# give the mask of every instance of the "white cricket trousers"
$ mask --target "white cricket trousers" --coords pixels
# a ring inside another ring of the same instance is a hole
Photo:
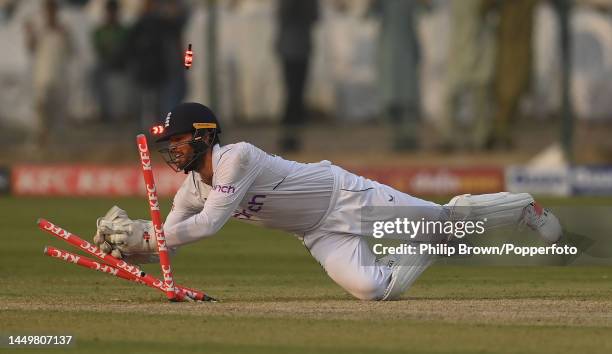
[[[331,279],[355,297],[364,300],[383,300],[392,281],[393,269],[384,258],[379,261],[368,245],[368,238],[372,239],[372,235],[363,234],[361,227],[362,208],[368,206],[398,207],[386,209],[381,221],[407,217],[416,220],[423,218],[427,220],[437,220],[441,217],[443,209],[440,205],[413,197],[387,186],[350,173],[336,166],[331,166],[336,178],[336,191],[332,200],[332,206],[328,215],[317,228],[303,235],[303,242],[313,256],[323,267]],[[402,276],[404,289],[408,288],[431,263],[433,258],[429,256],[418,255],[412,256],[407,255],[401,257],[413,257],[414,259],[403,258],[402,263],[418,265],[405,268]],[[414,215],[405,215],[407,209],[399,207],[415,207],[408,210]]]

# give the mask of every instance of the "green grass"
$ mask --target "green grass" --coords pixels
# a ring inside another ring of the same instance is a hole
[[[44,217],[85,238],[91,238],[96,219],[114,203],[109,199],[76,199],[2,198],[0,202],[2,253],[0,260],[0,334],[43,333],[73,334],[77,341],[75,347],[58,349],[20,349],[18,353],[47,351],[89,353],[127,352],[132,353],[200,352],[207,353],[385,353],[405,352],[426,353],[608,353],[612,352],[612,266],[537,267],[434,266],[427,270],[402,301],[386,303],[361,302],[353,299],[331,281],[298,240],[287,234],[231,222],[216,237],[182,248],[173,263],[179,283],[205,290],[223,301],[216,304],[167,303],[162,293],[43,256],[42,250],[45,244],[73,250],[70,246],[36,229],[35,220]],[[134,218],[148,218],[144,200],[137,198],[116,201]],[[166,200],[162,209],[168,211],[169,205]],[[154,274],[156,267],[147,266]]]

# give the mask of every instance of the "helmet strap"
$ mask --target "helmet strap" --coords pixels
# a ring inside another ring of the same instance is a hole
[[[193,157],[190,162],[186,164],[183,170],[185,174],[189,173],[191,171],[199,171],[204,163],[204,156],[213,145],[216,137],[216,129],[212,130],[212,134],[206,134],[206,129],[198,129],[194,132],[192,140],[190,144],[193,150]],[[208,136],[212,137],[209,143],[204,139]],[[204,134],[200,136],[200,131],[204,132]]]

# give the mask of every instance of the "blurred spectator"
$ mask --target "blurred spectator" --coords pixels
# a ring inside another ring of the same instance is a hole
[[[104,22],[93,31],[93,44],[97,58],[97,62],[94,74],[94,87],[100,110],[101,120],[105,122],[117,120],[113,107],[117,105],[114,94],[117,90],[117,83],[121,81],[125,73],[125,57],[130,54],[123,52],[128,29],[119,23],[119,4],[117,0],[107,0],[105,8],[105,15]]]
[[[537,0],[514,0],[510,1],[498,1],[499,13],[498,47],[496,57],[495,82],[494,89],[496,105],[496,110],[493,133],[487,144],[487,148],[502,148],[507,149],[512,147],[511,130],[510,124],[519,112],[519,106],[522,96],[529,88],[531,78],[532,60],[533,21]]]
[[[162,90],[168,77],[168,71],[165,62],[164,43],[163,39],[165,35],[165,23],[159,12],[159,2],[155,0],[145,0],[139,17],[133,26],[128,32],[126,50],[129,54],[128,68],[136,86],[141,128],[146,130],[153,124],[163,119],[161,108]]]
[[[84,7],[90,1],[88,0],[66,0],[68,5],[78,7]]]
[[[584,5],[592,8],[603,13],[607,13],[612,12],[612,0],[576,0],[572,2],[576,4],[574,5]],[[554,0],[551,2],[556,3],[560,2],[560,0]]]
[[[68,61],[72,51],[70,36],[66,27],[58,20],[58,6],[55,0],[46,0],[42,2],[43,14],[42,26],[37,26],[27,20],[25,24],[26,45],[33,58],[32,72],[34,108],[37,124],[34,134],[34,143],[39,147],[47,146],[50,130],[59,128],[66,123],[64,119],[66,111],[65,106],[66,95],[65,78]]]
[[[419,71],[420,51],[417,33],[417,10],[420,0],[374,0],[371,11],[381,18],[381,28],[379,38],[379,76],[382,102],[384,113],[391,123],[393,134],[393,146],[396,151],[413,150],[419,147],[417,137],[421,112],[420,105],[420,84]]]
[[[496,35],[496,24],[492,17],[492,0],[465,0],[451,2],[451,15],[450,46],[448,55],[447,92],[445,103],[445,114],[441,130],[443,142],[441,146],[442,150],[451,150],[461,144],[467,143],[469,147],[483,148],[490,134],[493,110],[492,103],[494,98],[491,92],[493,85],[493,76],[495,63]]]
[[[183,34],[184,28],[187,22],[187,11],[184,3],[180,0],[169,0],[161,3],[161,13],[165,22],[164,51],[165,55],[164,59],[168,74],[168,78],[164,85],[162,92],[161,111],[164,114],[169,111],[183,100],[186,93],[186,81],[183,56],[184,52]]]
[[[283,128],[283,136],[280,141],[280,149],[286,152],[295,151],[300,149],[299,132],[299,126],[303,124],[305,119],[304,93],[312,47],[311,31],[319,16],[319,5],[317,0],[279,0],[277,16],[278,23],[276,49],[281,61],[286,95],[284,112],[282,120]]]
[[[17,0],[3,0],[5,1],[0,1],[0,24],[3,24],[8,22],[12,17],[15,12],[17,5]]]

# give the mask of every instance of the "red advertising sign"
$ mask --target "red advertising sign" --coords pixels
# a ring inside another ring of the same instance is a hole
[[[374,168],[357,168],[351,169],[355,173],[393,187],[403,192],[413,195],[434,195],[445,196],[463,194],[474,194],[491,193],[503,191],[505,187],[503,168],[491,167],[449,168],[435,167],[376,167]]]
[[[140,172],[135,166],[73,165],[16,165],[11,172],[11,187],[13,195],[50,196],[106,196],[111,197],[145,195],[145,189]],[[445,196],[469,193],[474,194],[499,192],[504,190],[504,172],[502,168],[480,167],[475,168],[403,167],[376,167],[374,168],[350,168],[352,172],[391,186],[401,191],[415,195],[436,195]],[[155,171],[158,195],[166,197],[172,197],[183,182],[185,175],[161,167]]]
[[[106,196],[110,197],[144,195],[145,191],[140,171],[133,166],[76,165],[16,165],[12,170],[11,187],[13,195],[50,196]],[[161,169],[155,173],[157,182],[159,196],[173,196],[183,182],[185,175],[177,173],[167,169]]]

